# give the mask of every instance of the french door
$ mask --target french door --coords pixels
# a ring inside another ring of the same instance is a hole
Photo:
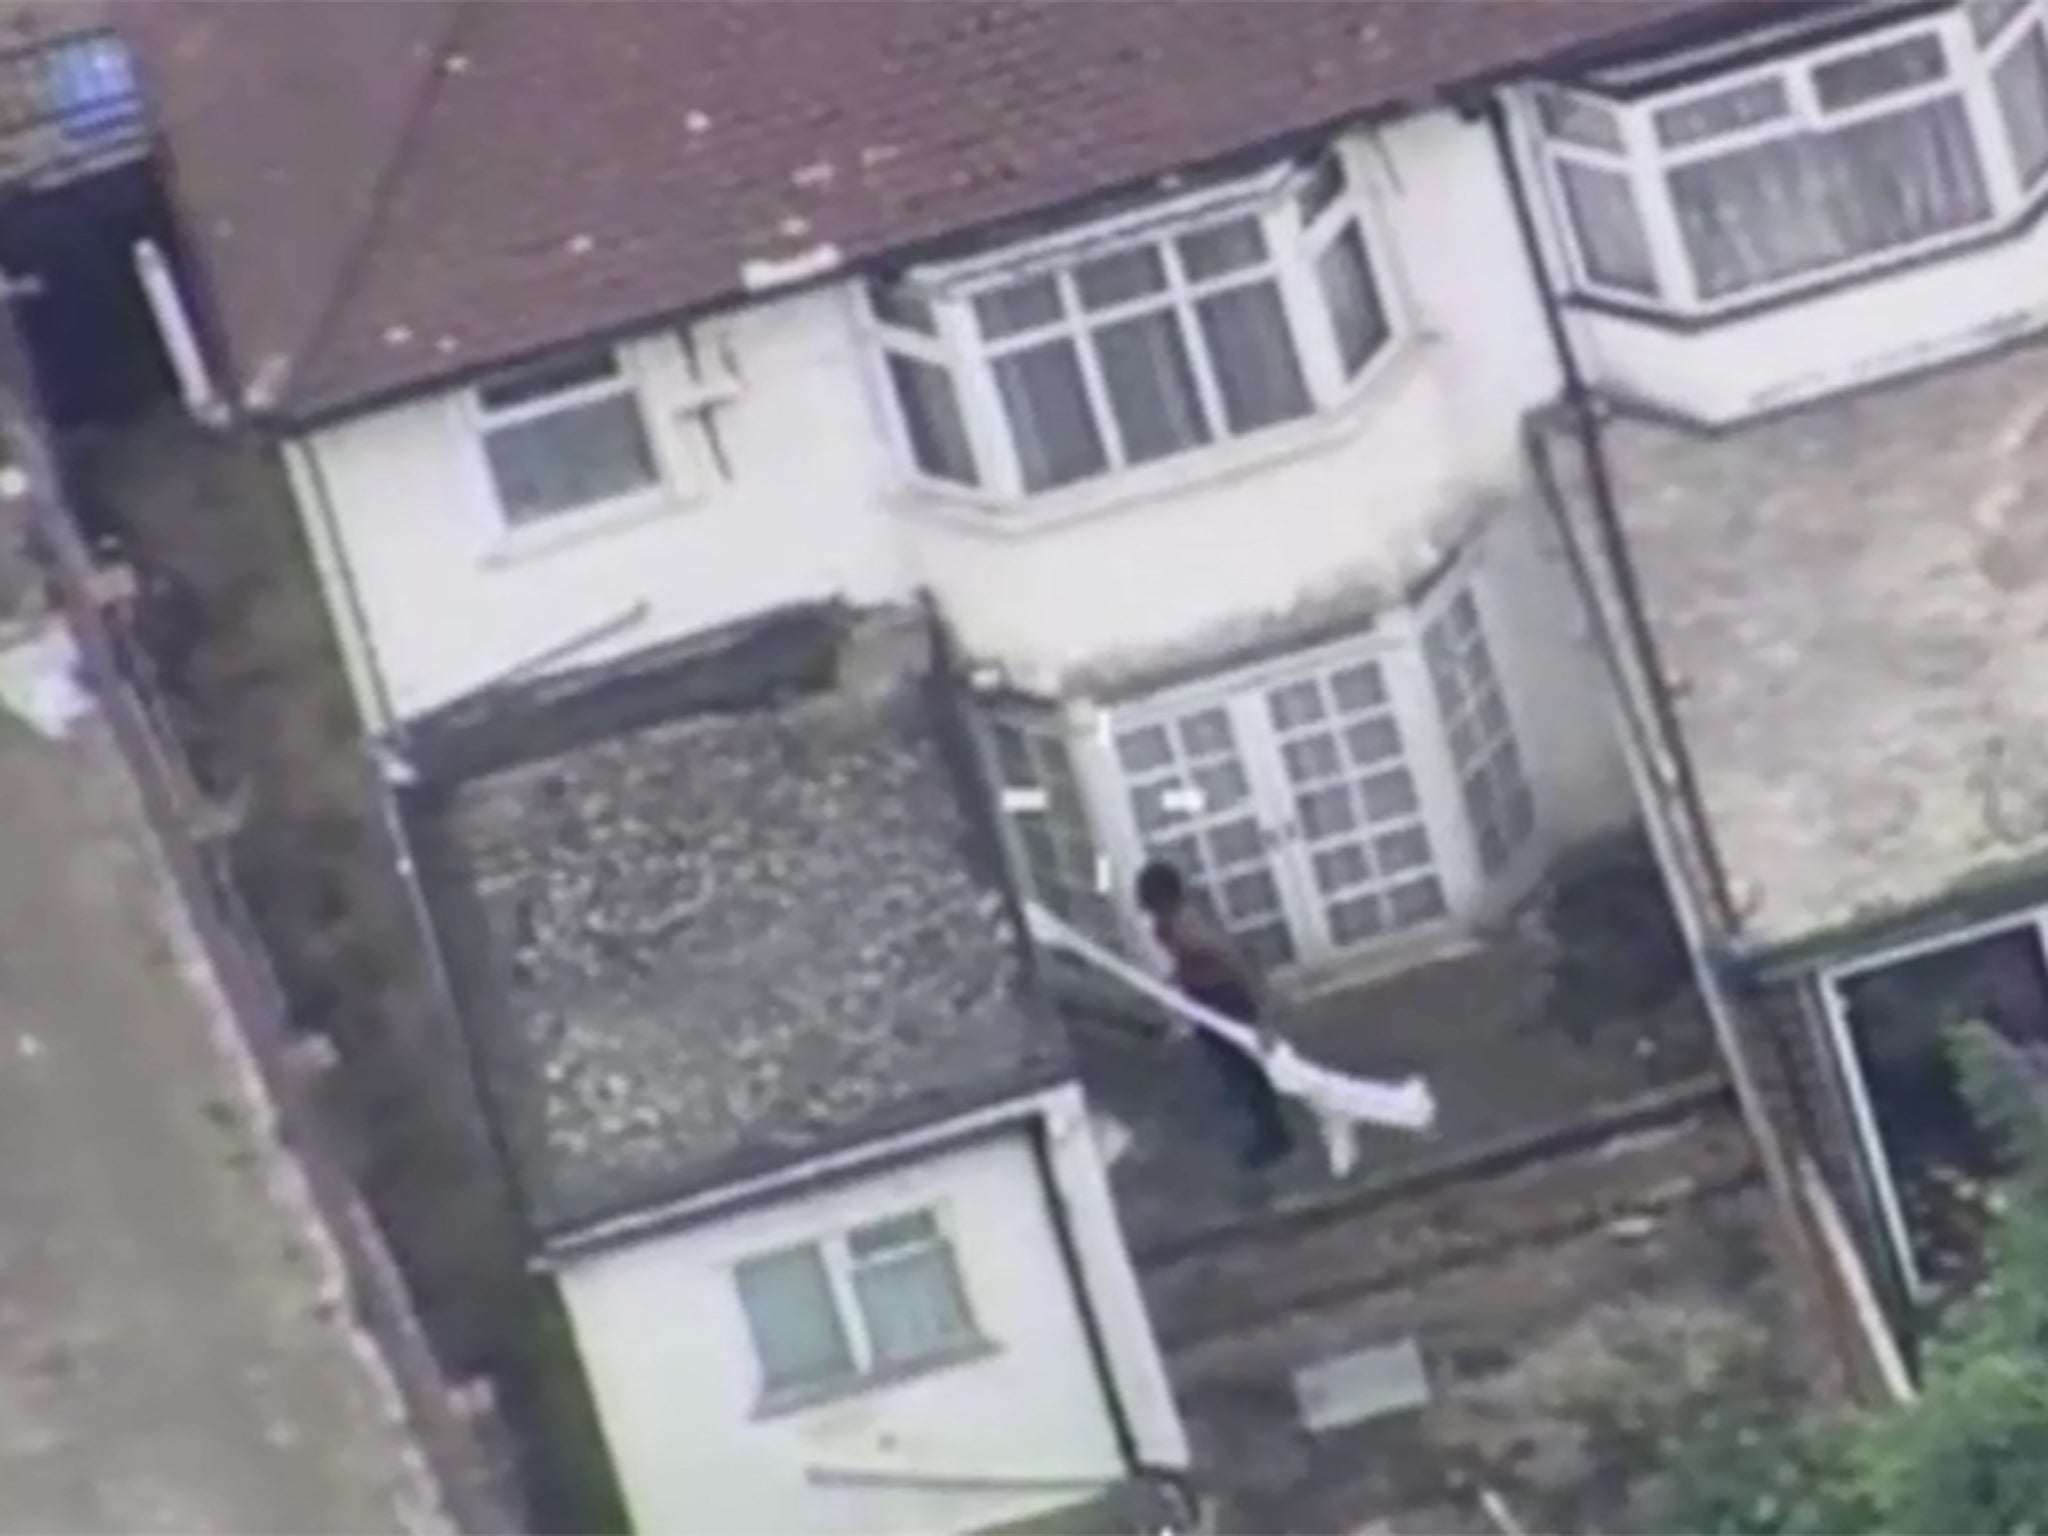
[[[1109,737],[1138,854],[1171,859],[1198,885],[1221,920],[1265,967],[1314,964],[1376,942],[1428,933],[1452,920],[1474,883],[1453,766],[1447,758],[1429,682],[1413,647],[1380,644],[1321,650],[1206,688],[1180,692],[1115,712]]]

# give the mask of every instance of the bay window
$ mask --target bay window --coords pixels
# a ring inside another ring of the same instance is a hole
[[[1139,234],[1064,245],[1064,254],[1034,259],[1028,254],[999,274],[911,273],[871,289],[871,310],[906,457],[920,478],[1014,497],[1034,495],[1262,431],[1332,406],[1384,351],[1392,330],[1355,190],[1340,160],[1331,154],[1274,186],[1271,197],[1156,224]]]
[[[1699,80],[1694,70],[1681,88],[1591,83],[1538,88],[1533,126],[1581,289],[1674,309],[1707,311],[1858,271],[2014,223],[2030,210],[2048,178],[2048,0],[1972,0],[1946,12]]]

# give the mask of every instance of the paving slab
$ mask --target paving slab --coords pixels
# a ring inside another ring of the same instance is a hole
[[[0,716],[0,1532],[371,1532],[443,1528],[375,1358],[349,1326],[319,1230],[274,1145],[250,1078],[104,725],[95,718],[56,743]]]

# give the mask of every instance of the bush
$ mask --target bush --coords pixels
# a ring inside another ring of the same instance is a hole
[[[1986,1283],[1940,1322],[1926,1352],[1919,1399],[1817,1428],[1787,1425],[1758,1397],[1735,1384],[1699,1415],[1665,1470],[1665,1495],[1650,1528],[1672,1532],[1741,1533],[1951,1531],[2029,1536],[2048,1532],[2048,1112],[2031,1064],[1980,1024],[1957,1031],[1956,1052],[1964,1088],[1977,1115],[1997,1134],[2016,1170],[1995,1214]]]

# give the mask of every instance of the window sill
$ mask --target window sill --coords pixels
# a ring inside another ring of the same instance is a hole
[[[978,1337],[916,1361],[880,1368],[834,1381],[764,1391],[755,1404],[752,1415],[755,1420],[773,1419],[858,1398],[907,1382],[984,1360],[999,1353],[998,1345],[987,1339]]]
[[[695,504],[695,499],[680,497],[667,485],[658,485],[646,491],[616,500],[556,514],[519,527],[501,527],[494,540],[478,555],[477,564],[486,571],[511,568],[560,553],[567,549],[685,512]]]
[[[900,488],[895,505],[906,516],[956,527],[989,538],[1029,537],[1186,491],[1224,483],[1292,461],[1319,457],[1352,442],[1362,422],[1385,407],[1389,399],[1412,385],[1441,345],[1435,333],[1421,332],[1399,337],[1328,410],[1219,444],[1038,495],[1012,497],[920,480]]]

